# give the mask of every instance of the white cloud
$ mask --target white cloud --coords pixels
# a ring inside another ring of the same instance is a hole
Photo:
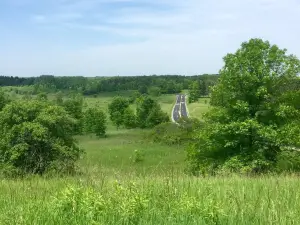
[[[79,33],[88,33],[90,38],[109,35],[121,39],[139,38],[144,41],[126,43],[122,42],[115,44],[89,44],[79,49],[75,46],[73,50],[60,48],[56,53],[51,45],[42,51],[37,50],[30,52],[18,52],[18,67],[13,66],[10,56],[0,60],[0,64],[6,74],[32,74],[37,75],[51,72],[60,75],[70,75],[74,74],[91,76],[98,75],[119,75],[156,74],[184,74],[217,73],[222,66],[222,58],[226,53],[235,51],[239,47],[240,43],[254,37],[267,39],[283,48],[287,48],[293,53],[300,55],[300,48],[297,40],[300,35],[300,31],[296,29],[300,17],[299,2],[295,0],[278,1],[274,0],[213,0],[209,1],[189,0],[95,0],[55,0],[58,4],[47,13],[42,13],[31,17],[36,26],[47,26],[47,24]],[[132,6],[124,5],[112,8],[108,5],[112,3],[128,2]],[[143,3],[156,5],[152,7],[143,6],[142,2]],[[26,56],[31,53],[30,61]],[[134,1],[139,5],[133,5]]]

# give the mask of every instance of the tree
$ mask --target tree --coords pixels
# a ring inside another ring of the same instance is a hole
[[[123,116],[125,115],[120,113],[122,112],[116,111],[111,114],[111,118],[113,118],[112,123],[113,121],[113,123],[117,128],[118,130],[121,126],[122,124],[123,126],[124,121]]]
[[[55,95],[55,100],[56,104],[62,106],[63,104],[63,94],[61,91],[59,92]]]
[[[61,171],[72,172],[75,168],[75,163],[79,158],[82,151],[76,144],[75,140],[72,136],[72,128],[75,122],[62,107],[53,105],[48,102],[44,102],[33,100],[18,100],[7,104],[0,113],[0,130],[1,134],[0,149],[0,161],[1,167],[9,168],[19,173],[27,173],[42,174],[54,168],[57,172]]]
[[[104,112],[97,107],[93,108],[90,108],[85,111],[84,116],[84,131],[87,133],[92,133],[96,134],[97,137],[105,136],[106,132],[106,116]]]
[[[147,86],[143,85],[139,87],[138,90],[140,94],[147,94]]]
[[[74,126],[73,130],[74,134],[79,134],[82,132],[83,122],[83,100],[82,96],[78,95],[76,95],[71,98],[67,99],[63,102],[63,106],[68,113],[74,118],[75,118],[77,122],[74,125]]]
[[[148,128],[152,128],[162,123],[169,122],[169,117],[167,113],[163,112],[158,104],[153,108],[152,108],[146,120],[146,125]]]
[[[198,101],[198,100],[200,96],[200,88],[199,83],[198,81],[194,81],[190,86],[189,93],[189,98],[188,98],[190,103],[192,103]]]
[[[47,101],[48,99],[47,94],[45,93],[39,93],[37,97],[37,100],[43,101]]]
[[[113,99],[113,101],[109,104],[108,108],[110,116],[111,121],[119,128],[123,123],[123,119],[124,113],[127,108],[129,105],[129,104],[128,100],[123,97],[119,96],[118,96]]]
[[[158,87],[152,86],[148,88],[148,94],[152,96],[156,97],[161,95],[161,89]]]
[[[260,39],[252,39],[248,42],[244,42],[234,54],[228,54],[224,59],[225,65],[220,71],[219,83],[213,88],[211,102],[214,107],[205,117],[206,126],[196,134],[197,142],[187,151],[192,171],[216,171],[223,169],[233,171],[263,172],[275,169],[281,154],[300,147],[299,135],[300,131],[300,114],[299,107],[300,95],[289,88],[290,83],[296,79],[300,71],[300,62],[295,56],[286,54],[287,51]]]
[[[128,107],[124,112],[123,119],[123,123],[125,127],[125,128],[129,129],[134,128],[136,128],[137,124],[137,120],[136,116],[134,112],[131,108]]]
[[[2,91],[0,91],[0,112],[5,106],[6,105],[10,102],[10,101],[7,95]]]
[[[199,97],[208,95],[208,88],[205,80],[200,80],[199,85]]]
[[[151,98],[147,96],[143,96],[145,97],[140,98],[138,103],[137,110],[137,122],[139,127],[142,128],[150,128],[163,122],[167,122],[169,119],[168,115],[162,111],[160,106],[156,101]]]

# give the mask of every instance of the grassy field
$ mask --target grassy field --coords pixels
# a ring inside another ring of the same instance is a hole
[[[30,177],[23,179],[0,179],[0,224],[38,224],[64,224],[156,224],[223,224],[298,224],[300,220],[300,193],[299,189],[300,181],[298,177],[293,175],[279,177],[271,176],[253,178],[233,176],[229,177],[197,178],[185,175],[185,153],[182,146],[169,146],[150,142],[148,136],[151,131],[135,129],[131,130],[117,129],[110,125],[107,138],[97,138],[93,136],[81,136],[77,137],[80,146],[85,149],[86,153],[80,161],[79,166],[81,173],[71,177]],[[191,117],[201,118],[202,114],[208,110],[208,99],[200,99],[198,103],[188,104]],[[107,110],[107,105],[111,100],[114,94],[110,93],[84,99],[87,105],[93,105],[97,103],[103,110]],[[175,99],[174,95],[165,95],[158,98],[163,110],[170,114]]]
[[[201,98],[197,101],[199,102],[191,103],[187,104],[187,106],[189,111],[190,117],[198,118],[198,119],[202,120],[203,114],[207,113],[208,112],[210,107],[209,108],[209,103],[210,99],[208,98]]]
[[[275,177],[243,178],[235,177],[198,179],[172,173],[147,177],[140,177],[128,175],[118,179],[99,172],[98,176],[86,176],[82,178],[58,178],[52,179],[32,178],[24,180],[2,180],[0,184],[1,191],[0,196],[0,224],[7,224],[146,224],[242,224],[298,224],[300,217],[300,193],[298,189],[300,182],[297,177]]]

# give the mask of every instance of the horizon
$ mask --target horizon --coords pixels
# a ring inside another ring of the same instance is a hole
[[[0,77],[4,77],[23,78],[36,78],[46,76],[51,76],[56,78],[59,77],[74,77],[93,78],[105,78],[124,77],[140,77],[147,76],[145,77],[158,76],[156,77],[165,76],[182,76],[186,77],[203,76],[217,76],[220,74],[209,74],[206,73],[202,74],[191,75],[177,74],[179,75],[173,74],[160,74],[140,75],[132,75],[120,76],[116,75],[108,76],[92,76],[76,75],[78,76],[70,75],[63,75],[47,74],[43,74],[35,76],[19,76],[17,75],[9,76],[2,74],[0,74]]]
[[[176,0],[52,0],[1,0],[0,5],[0,26],[2,33],[0,44],[1,53],[0,60],[0,74],[4,76],[37,77],[43,74],[53,74],[58,77],[65,76],[101,77],[132,76],[150,76],[156,74],[167,74],[189,76],[197,74],[218,74],[223,65],[223,57],[228,53],[234,52],[240,47],[241,43],[253,38],[261,38],[288,50],[289,54],[300,56],[300,47],[298,43],[299,31],[295,28],[300,17],[300,3],[296,0],[278,1],[274,0],[238,1],[239,0],[201,2],[196,0],[180,1]]]

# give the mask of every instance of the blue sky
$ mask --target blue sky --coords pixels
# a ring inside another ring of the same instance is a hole
[[[168,74],[182,74],[187,75],[207,73],[217,73],[223,65],[222,57],[227,53],[235,51],[242,42],[254,37],[262,38],[287,49],[292,53],[300,57],[300,30],[298,29],[300,20],[300,0],[212,0],[208,1],[194,0],[0,0],[0,74],[16,76],[37,76],[43,74],[98,76]]]

